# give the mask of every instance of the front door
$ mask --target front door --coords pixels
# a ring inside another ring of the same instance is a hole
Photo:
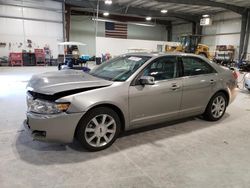
[[[151,76],[155,78],[155,85],[142,85],[136,81],[136,85],[130,86],[129,93],[129,100],[130,122],[130,126],[142,126],[157,123],[176,118],[179,112],[182,93],[182,78],[179,78],[179,73],[178,68],[177,57],[173,56],[165,56],[167,57],[162,57],[155,60],[146,67],[140,75],[139,78],[142,76]]]

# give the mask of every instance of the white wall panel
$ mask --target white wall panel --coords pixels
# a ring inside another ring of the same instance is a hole
[[[58,12],[54,12],[45,10],[34,9],[30,8],[25,8],[24,7],[23,12],[24,17],[38,19],[42,19],[56,21],[62,21],[62,13]]]
[[[54,7],[40,7],[45,9],[40,9],[42,10],[35,8],[37,9],[31,8],[21,7],[6,5],[0,5],[0,15],[8,16],[21,17],[36,19],[45,19],[55,21],[62,21],[62,12],[58,11],[45,10],[47,9],[45,8],[53,8],[54,10]],[[60,9],[61,10],[62,6]],[[59,4],[61,4],[60,2]]]
[[[2,16],[9,17],[7,16],[19,17],[19,19],[7,18],[0,17],[0,42],[7,43],[6,48],[0,47],[0,56],[8,56],[9,52],[20,52],[23,50],[32,51],[36,48],[44,48],[46,44],[50,47],[53,56],[56,58],[59,52],[57,43],[63,41],[63,35],[62,12],[62,4],[58,2],[42,0],[44,1],[25,0],[23,5],[28,6],[36,6],[36,8],[23,8],[15,6],[5,5],[0,5],[0,15]],[[10,1],[5,0],[5,3],[20,5],[21,1],[10,0]],[[51,20],[49,21],[42,21],[30,20],[22,19],[22,10],[23,12],[23,17],[26,18],[46,20]],[[27,39],[30,39],[32,42],[32,48],[27,48]],[[47,8],[59,9],[57,10],[59,11],[43,10]],[[21,42],[24,45],[20,45]],[[56,22],[49,22],[54,21]]]
[[[203,29],[203,35],[212,34],[216,34],[229,33],[233,33],[237,32],[239,33],[241,29],[241,20],[239,19],[235,20],[231,20],[221,21],[212,22],[214,23],[210,26],[204,26]]]
[[[0,39],[1,41],[4,37],[4,35],[8,35],[23,36],[24,32],[23,34],[23,21],[21,20],[16,19],[0,18],[0,23],[1,27],[0,32]]]
[[[11,4],[18,5],[31,6],[47,8],[61,9],[62,8],[62,4],[58,2],[50,0],[1,0],[1,3]]]
[[[31,6],[38,6],[48,8],[60,9],[62,8],[62,4],[58,2],[50,0],[24,0],[23,3],[24,5]],[[14,1],[15,2],[19,0],[4,0],[10,2],[10,1]]]
[[[240,15],[234,13],[228,12],[223,12],[225,13],[220,13],[212,17],[213,22],[211,26],[207,26],[203,27],[202,34],[204,35],[202,38],[202,43],[203,43],[209,46],[211,52],[215,52],[216,46],[217,45],[234,45],[236,52],[235,57],[237,60],[239,48],[240,35],[241,25],[241,19]]]
[[[221,21],[229,19],[231,20],[234,19],[239,19],[242,17],[238,14],[233,12],[221,12],[223,13],[219,13],[213,16],[212,17],[213,20],[216,21]]]
[[[239,47],[239,42],[240,34],[235,34],[233,35],[224,35],[210,36],[206,36],[202,38],[202,43],[203,43],[209,46],[210,50],[210,51],[214,52],[216,47],[216,45],[234,45],[234,46],[237,50]]]
[[[9,16],[13,16],[22,17],[22,8],[20,7],[8,6],[4,5],[0,5],[0,15]]]
[[[59,39],[59,37],[61,41],[63,33],[62,28],[62,24],[58,23],[43,22],[41,21],[38,22],[36,21],[25,20],[24,23],[25,28],[25,32],[26,36],[30,36],[43,37],[41,36],[50,37],[54,37]]]

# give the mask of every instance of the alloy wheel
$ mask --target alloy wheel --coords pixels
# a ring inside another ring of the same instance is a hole
[[[226,106],[226,102],[224,98],[225,97],[223,97],[219,95],[220,96],[217,96],[214,100],[212,104],[211,112],[213,117],[216,118],[218,118],[222,116],[225,110]]]
[[[116,131],[116,123],[113,117],[110,116],[106,114],[100,114],[91,119],[87,125],[85,131],[84,135],[87,143],[93,147],[97,147],[96,148],[104,146],[108,144],[114,138]]]

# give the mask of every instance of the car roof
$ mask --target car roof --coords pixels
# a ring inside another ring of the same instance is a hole
[[[201,57],[198,55],[190,53],[176,52],[150,52],[152,53],[144,52],[135,52],[131,53],[127,53],[123,55],[136,56],[140,56],[155,57],[170,56],[186,56],[197,57]]]

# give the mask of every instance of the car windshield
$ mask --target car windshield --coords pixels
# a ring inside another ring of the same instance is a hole
[[[124,56],[120,56],[109,61],[105,62],[101,65],[97,67],[90,72],[90,76],[91,75],[108,80],[115,81],[125,81],[140,67],[152,57],[143,56],[139,56],[125,55]]]

